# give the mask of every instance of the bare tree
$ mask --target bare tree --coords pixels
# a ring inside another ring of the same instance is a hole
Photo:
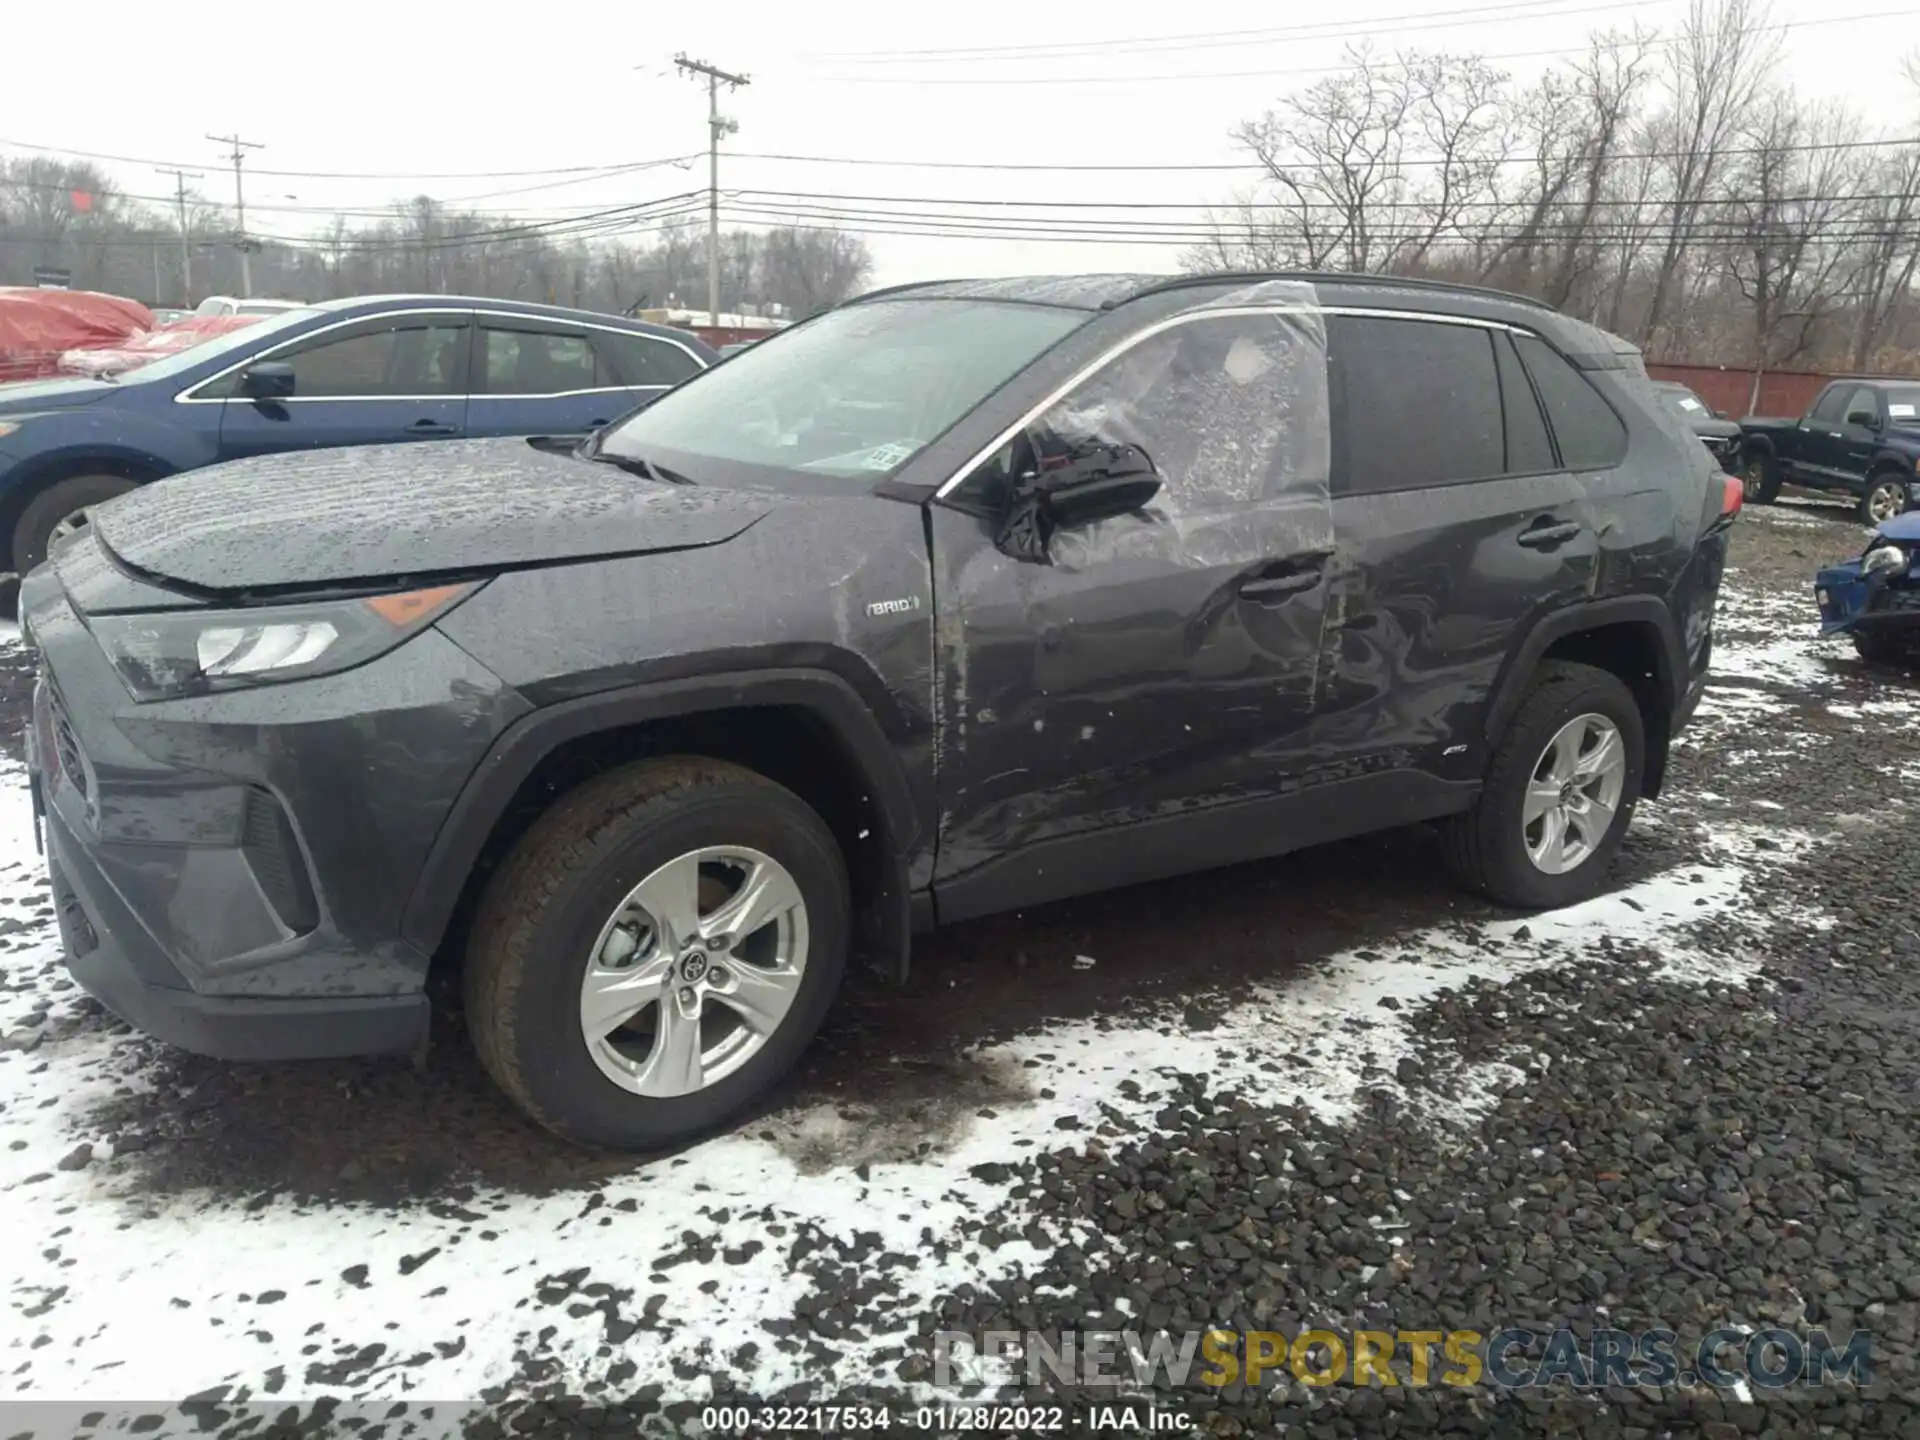
[[[1724,204],[1709,225],[1714,240],[1723,241],[1724,272],[1748,308],[1748,358],[1760,369],[1790,364],[1810,351],[1817,329],[1836,310],[1850,284],[1851,241],[1864,189],[1856,142],[1860,128],[1851,113],[1828,106],[1811,108],[1784,90],[1768,97],[1738,129],[1741,154],[1726,170]]]
[[[1692,0],[1687,18],[1667,53],[1663,77],[1669,100],[1664,153],[1657,158],[1665,176],[1665,213],[1651,292],[1635,337],[1644,348],[1659,330],[1678,279],[1700,225],[1705,204],[1726,161],[1725,151],[1742,115],[1749,112],[1767,79],[1779,47],[1777,38],[1767,32],[1763,0]]]

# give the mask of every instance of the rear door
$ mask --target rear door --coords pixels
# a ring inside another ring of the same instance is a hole
[[[685,348],[647,335],[533,317],[483,313],[477,314],[473,366],[473,391],[467,414],[469,430],[475,435],[586,434],[603,426],[698,371],[701,363]]]
[[[282,400],[255,400],[239,392],[243,366],[199,394],[224,396],[220,436],[221,459],[313,447],[344,446],[456,437],[465,433],[468,312],[436,309],[371,317],[334,326],[256,356],[253,363],[280,361],[293,366],[294,395]]]
[[[1506,326],[1445,316],[1335,314],[1328,317],[1333,452],[1331,478],[1337,554],[1329,576],[1327,669],[1315,731],[1317,761],[1335,776],[1355,769],[1421,771],[1443,780],[1468,780],[1479,773],[1478,723],[1517,635],[1542,613],[1582,598],[1594,575],[1598,548],[1583,483],[1554,448],[1536,391]]]

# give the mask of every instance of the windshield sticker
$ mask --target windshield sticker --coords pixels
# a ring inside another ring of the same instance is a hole
[[[1913,418],[1915,414],[1915,405],[1906,403],[1889,403],[1888,409],[1890,417],[1899,418]]]
[[[863,468],[871,470],[890,470],[905,462],[914,452],[913,447],[898,443],[888,443],[872,448],[861,462]]]
[[[1689,396],[1680,398],[1679,403],[1683,409],[1692,411],[1705,409],[1699,400]]]

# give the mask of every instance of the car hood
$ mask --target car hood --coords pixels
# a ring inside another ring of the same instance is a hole
[[[1920,510],[1911,510],[1882,524],[1877,533],[1879,538],[1906,543],[1920,542]]]
[[[0,383],[0,416],[61,409],[90,404],[115,392],[118,386],[98,380],[73,377],[50,380],[34,380]]]
[[[452,572],[482,571],[719,544],[741,533],[766,513],[768,496],[659,483],[612,467],[538,449],[524,439],[390,445],[279,455],[209,467],[140,488],[96,509],[91,516],[97,538],[123,565],[152,578],[215,592],[351,583]]]

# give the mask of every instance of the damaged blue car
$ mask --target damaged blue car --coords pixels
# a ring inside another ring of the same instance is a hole
[[[1874,663],[1911,664],[1920,658],[1920,510],[1893,517],[1881,524],[1860,557],[1818,571],[1814,588],[1822,619],[1822,634],[1848,634],[1862,658]]]

